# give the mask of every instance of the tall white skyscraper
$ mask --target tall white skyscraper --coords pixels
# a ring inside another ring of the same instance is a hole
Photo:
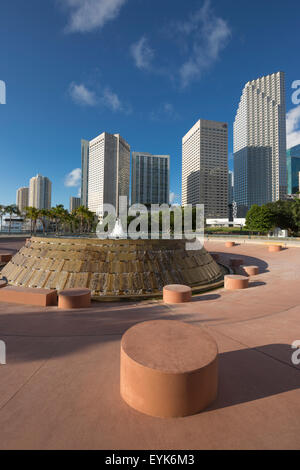
[[[285,196],[287,192],[286,153],[286,116],[285,93],[285,77],[283,72],[278,72],[249,82],[245,85],[240,102],[234,125],[234,163],[235,185],[235,199],[242,213],[239,215],[244,215],[253,204],[261,205],[270,202],[276,201]]]
[[[81,205],[88,207],[88,179],[89,157],[89,141],[85,140],[81,140],[81,165],[82,169],[81,180]]]
[[[131,190],[131,204],[169,204],[169,182],[170,160],[170,155],[152,155],[148,153],[144,153],[132,152],[132,167]]]
[[[118,196],[129,196],[130,164],[130,145],[118,134],[109,134],[105,132],[89,142],[89,160],[88,183],[88,208],[99,216],[103,216],[103,203],[114,205],[118,214],[119,206]]]
[[[29,205],[29,188],[27,187],[22,187],[17,190],[16,204],[20,212],[23,212]]]
[[[51,197],[52,183],[48,178],[38,174],[37,176],[30,179],[29,194],[29,206],[34,207],[38,209],[51,209]]]
[[[190,204],[205,204],[205,218],[227,218],[228,214],[228,126],[226,123],[206,120],[199,120],[182,139],[182,202],[183,206]]]

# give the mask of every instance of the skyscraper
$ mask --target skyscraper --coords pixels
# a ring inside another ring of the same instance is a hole
[[[17,190],[16,204],[20,212],[23,212],[29,205],[29,188],[27,187],[22,187]]]
[[[82,167],[81,182],[81,205],[88,207],[88,179],[89,157],[89,141],[85,140],[81,140],[81,163]]]
[[[69,212],[73,212],[75,210],[80,207],[81,203],[81,198],[77,197],[70,197]]]
[[[29,194],[29,206],[34,207],[38,209],[51,209],[51,190],[52,186],[51,182],[48,178],[38,174],[37,176],[30,179]]]
[[[254,203],[260,205],[278,200],[286,195],[287,189],[286,164],[286,116],[285,93],[285,78],[283,72],[278,72],[249,82],[245,85],[240,102],[234,125],[234,163],[235,185],[235,199],[241,211],[243,216]]]
[[[169,204],[169,180],[170,160],[170,156],[166,155],[152,155],[148,153],[144,153],[132,152],[132,167],[131,190],[131,204]]]
[[[129,197],[130,163],[130,145],[118,134],[109,134],[105,132],[89,142],[89,159],[88,182],[88,208],[99,216],[103,216],[103,204],[107,203],[113,205],[118,213],[119,209],[119,202],[118,197],[125,196]]]
[[[288,190],[288,194],[296,194],[299,190],[299,183],[300,161],[300,144],[287,150],[287,170]]]
[[[182,203],[184,206],[188,204],[204,204],[205,218],[228,218],[228,127],[226,123],[206,120],[199,120],[182,139]]]

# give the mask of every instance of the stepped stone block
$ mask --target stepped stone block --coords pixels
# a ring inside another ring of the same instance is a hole
[[[57,305],[57,294],[56,290],[40,289],[26,288],[15,286],[8,286],[0,289],[0,301],[4,302],[21,304],[26,305],[33,305],[46,307],[47,306],[52,306]]]

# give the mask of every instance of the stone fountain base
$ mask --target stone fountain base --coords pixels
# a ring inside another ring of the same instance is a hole
[[[182,284],[190,286],[194,292],[199,292],[223,285],[225,271],[214,260],[204,248],[196,251],[185,251],[185,240],[105,240],[89,238],[44,238],[34,237],[18,252],[2,271],[2,275],[6,277],[10,285],[28,287],[33,287],[55,289],[59,291],[69,288],[90,288],[93,298],[100,300],[118,300],[122,298],[149,298],[162,296],[163,286],[170,284]]]

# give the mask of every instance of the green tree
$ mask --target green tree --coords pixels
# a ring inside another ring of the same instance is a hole
[[[6,207],[4,205],[0,205],[0,223],[1,221],[0,228],[0,233],[2,230],[2,226],[3,216],[5,215],[6,211]]]
[[[36,234],[36,229],[37,221],[39,218],[39,210],[34,207],[27,207],[25,210],[25,217],[26,219],[31,221],[31,236],[32,234]]]
[[[38,212],[38,218],[41,222],[43,227],[43,232],[45,235],[47,224],[48,219],[49,221],[50,215],[50,211],[47,209],[39,209]]]
[[[20,212],[18,208],[14,203],[13,205],[9,205],[5,207],[5,213],[9,214],[9,233],[11,232],[12,218],[13,215],[20,215]]]
[[[263,206],[253,205],[247,214],[246,219],[246,229],[257,232],[262,233],[266,233],[270,231],[274,226],[274,218],[271,210],[265,205]]]

